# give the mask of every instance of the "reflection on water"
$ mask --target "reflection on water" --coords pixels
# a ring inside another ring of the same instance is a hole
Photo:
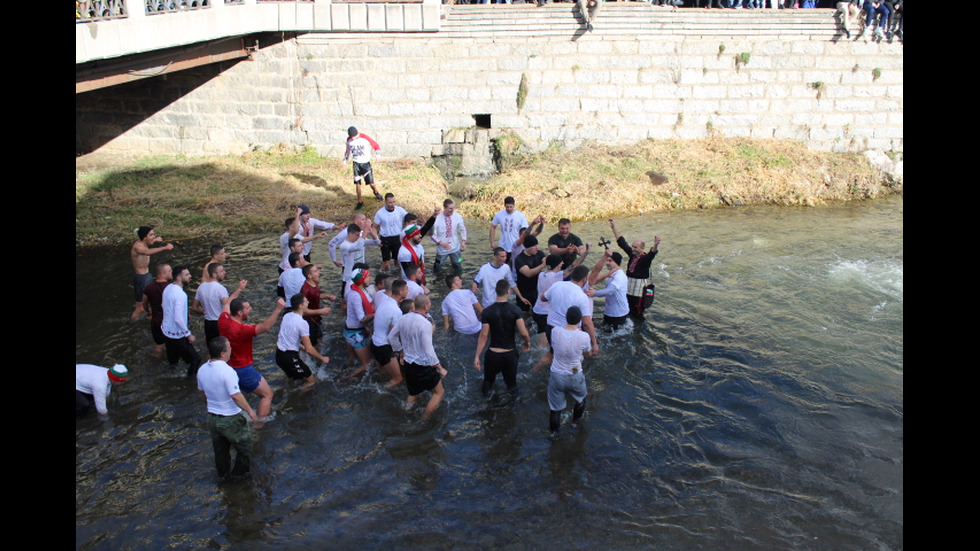
[[[76,362],[127,364],[134,375],[110,397],[110,417],[76,421],[76,547],[83,548],[391,548],[595,547],[626,548],[777,548],[890,549],[903,547],[903,199],[863,204],[811,209],[757,207],[649,216],[616,222],[626,238],[664,238],[653,269],[658,295],[646,321],[629,331],[600,334],[601,355],[586,362],[590,396],[582,428],[548,438],[547,373],[527,373],[544,349],[521,355],[520,395],[510,400],[502,390],[488,400],[479,393],[480,375],[471,367],[475,340],[437,331],[435,345],[449,373],[446,400],[430,423],[403,409],[404,391],[384,392],[382,376],[340,385],[334,378],[353,369],[340,338],[341,316],[330,315],[325,353],[334,360],[321,370],[322,381],[308,393],[290,386],[274,362],[275,330],[256,339],[256,363],[275,390],[275,419],[260,430],[252,481],[219,484],[215,479],[202,402],[193,383],[155,359],[145,321],[130,323],[131,295],[126,247],[76,251]],[[227,242],[229,280],[249,279],[246,295],[260,321],[274,305],[278,236],[244,236]],[[467,221],[472,229],[464,266],[470,278],[491,255],[479,221]],[[181,243],[166,261],[190,264],[196,276],[206,259],[208,242]],[[611,236],[607,223],[576,223],[572,230],[588,242]],[[337,276],[323,244],[317,244],[313,260],[326,263],[323,288],[333,294]],[[192,319],[192,331],[203,336],[201,318]],[[434,283],[436,306],[446,290]]]

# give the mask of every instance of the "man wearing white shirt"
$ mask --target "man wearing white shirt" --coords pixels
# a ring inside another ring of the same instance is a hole
[[[335,227],[333,223],[310,217],[310,208],[304,204],[298,205],[300,225],[299,237],[304,240],[304,256],[308,262],[312,262],[311,255],[312,243],[315,238],[324,237],[328,234],[324,232],[317,234],[315,230],[329,230]]]
[[[359,225],[352,223],[347,227],[346,238],[337,248],[343,270],[342,274],[343,290],[342,296],[346,296],[347,288],[351,282],[351,275],[355,265],[361,263],[365,263],[365,251],[367,246],[377,246],[381,244],[380,240],[374,234],[374,228],[369,228],[370,235],[374,236],[368,238],[362,237],[362,230]]]
[[[403,379],[398,360],[388,339],[388,335],[403,314],[398,304],[406,298],[407,288],[404,280],[394,279],[389,282],[387,294],[383,299],[378,295],[384,295],[383,291],[379,290],[375,295],[376,308],[371,339],[371,352],[374,359],[392,379],[385,385],[385,390],[390,390],[402,383]]]
[[[549,428],[554,434],[559,430],[562,410],[566,407],[566,395],[571,395],[575,403],[571,426],[576,427],[584,412],[587,390],[582,366],[583,356],[591,356],[589,335],[580,330],[578,325],[582,318],[582,313],[578,306],[570,306],[566,312],[566,325],[553,328],[552,339],[554,353],[547,393],[550,412]]]
[[[505,263],[510,263],[511,255],[513,247],[520,235],[521,231],[529,225],[524,214],[515,209],[515,199],[509,196],[504,199],[505,208],[498,212],[492,220],[489,237],[491,248],[502,247],[507,253]],[[499,244],[495,242],[495,235],[497,227],[500,227],[501,232]]]
[[[614,329],[622,326],[626,321],[629,314],[629,303],[627,297],[627,276],[620,266],[623,256],[617,252],[611,252],[608,248],[602,259],[598,262],[590,275],[589,280],[590,287],[594,288],[597,283],[605,279],[606,283],[605,288],[596,290],[594,297],[605,297],[605,305],[603,321],[603,325]],[[606,267],[609,271],[599,276],[602,266]]]
[[[201,367],[197,374],[198,388],[206,400],[208,415],[208,426],[215,458],[216,469],[220,477],[232,476],[237,478],[249,474],[254,441],[250,422],[258,418],[240,390],[238,374],[227,363],[231,355],[231,345],[227,338],[218,336],[209,345],[210,360]],[[230,452],[233,446],[236,450],[236,460],[232,469]],[[247,419],[242,413],[247,412]]]
[[[466,249],[467,231],[462,216],[455,211],[455,205],[453,199],[445,199],[442,216],[437,217],[430,237],[437,247],[433,272],[438,275],[441,269],[444,259],[448,258],[456,275],[462,275],[461,254]]]
[[[204,315],[204,323],[206,343],[210,343],[215,337],[219,336],[218,321],[224,305],[238,297],[247,285],[247,280],[240,280],[239,285],[231,295],[222,284],[226,276],[226,271],[222,263],[213,263],[208,266],[207,272],[209,276],[209,280],[203,283],[198,287],[193,300],[191,309],[197,313]]]
[[[302,293],[297,293],[290,298],[290,305],[293,310],[282,317],[277,341],[276,362],[290,379],[303,381],[303,388],[308,388],[316,382],[316,376],[300,357],[301,350],[323,363],[329,363],[329,358],[320,354],[310,341],[310,329],[309,324],[303,317],[308,308],[308,300]]]
[[[194,346],[195,339],[188,328],[188,298],[185,289],[193,277],[185,265],[178,265],[173,268],[173,281],[164,291],[162,300],[163,318],[161,329],[166,340],[165,345],[169,364],[171,368],[176,368],[181,358],[188,364],[187,377],[194,376],[201,363],[201,358]]]
[[[378,229],[378,234],[381,241],[382,264],[381,270],[387,272],[390,260],[396,259],[401,243],[401,235],[405,217],[408,213],[405,209],[397,205],[395,197],[390,191],[384,198],[384,206],[376,212],[373,222]]]
[[[592,301],[590,297],[595,292],[582,290],[588,282],[590,271],[587,267],[580,265],[573,270],[570,276],[571,280],[555,282],[540,298],[550,303],[551,309],[547,319],[548,327],[546,335],[550,344],[552,340],[552,334],[553,328],[567,326],[566,313],[570,307],[577,306],[582,314],[580,322],[584,331],[589,335],[593,347],[592,354],[599,354],[599,348],[592,319]],[[531,371],[536,371],[553,360],[553,350],[549,350]]]
[[[389,334],[389,341],[394,351],[400,352],[404,363],[404,376],[409,395],[405,404],[411,407],[423,391],[431,391],[432,395],[424,411],[423,419],[428,419],[441,403],[445,392],[442,380],[447,374],[435,352],[432,342],[433,325],[427,317],[432,303],[427,295],[419,295],[415,300],[415,310],[402,316]]]
[[[474,293],[482,287],[482,295],[481,302],[483,307],[487,308],[495,302],[497,295],[495,290],[497,281],[505,279],[516,292],[517,300],[527,304],[530,304],[520,293],[510,267],[507,263],[507,252],[501,247],[495,247],[493,260],[482,266],[473,281],[472,288]]]
[[[479,317],[482,313],[483,309],[475,294],[470,290],[462,288],[462,279],[457,275],[451,274],[445,278],[450,291],[442,301],[442,312],[444,327],[448,332],[451,321],[454,330],[462,334],[471,335],[480,333],[482,325]]]
[[[309,264],[301,253],[292,252],[289,257],[290,268],[283,272],[280,276],[278,282],[278,288],[282,290],[280,294],[277,288],[277,294],[286,300],[290,300],[292,296],[300,292],[307,278],[303,275],[302,268]]]
[[[421,283],[421,274],[419,266],[409,264],[404,267],[405,280],[407,287],[407,294],[406,298],[414,300],[415,297],[421,294],[429,294],[430,290],[426,286]]]
[[[76,417],[85,416],[93,406],[101,416],[107,414],[106,400],[111,390],[112,385],[125,381],[128,377],[128,370],[123,364],[115,364],[112,368],[107,368],[90,364],[76,364]]]
[[[346,315],[346,326],[343,333],[345,341],[350,345],[361,365],[352,373],[342,379],[349,379],[366,372],[371,360],[370,340],[368,332],[373,321],[375,311],[371,298],[365,290],[370,280],[368,265],[359,263],[355,265],[351,275],[351,282],[346,291],[345,299],[347,304]]]

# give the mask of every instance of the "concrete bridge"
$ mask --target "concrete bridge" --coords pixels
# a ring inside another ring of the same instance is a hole
[[[452,150],[461,130],[472,126],[517,133],[531,146],[562,140],[572,145],[587,140],[621,142],[664,137],[692,138],[713,134],[800,139],[818,149],[903,148],[903,45],[897,41],[874,41],[868,36],[846,39],[839,32],[833,9],[744,10],[664,8],[641,2],[606,2],[593,32],[587,31],[571,3],[443,6],[437,0],[367,1],[149,0],[146,9],[130,10],[133,0],[82,2],[76,25],[76,153],[102,148],[139,153],[228,154],[280,143],[314,147],[324,154],[335,154],[348,124],[370,129],[383,140],[389,155],[426,157]]]

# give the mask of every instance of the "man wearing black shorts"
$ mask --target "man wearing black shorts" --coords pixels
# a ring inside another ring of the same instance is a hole
[[[442,380],[447,374],[435,352],[432,342],[433,326],[427,317],[431,304],[428,296],[423,294],[415,298],[415,310],[403,315],[389,334],[389,341],[394,351],[401,352],[404,370],[404,378],[409,395],[405,406],[412,407],[420,394],[425,391],[431,391],[432,395],[425,409],[422,419],[428,419],[439,406],[445,394],[444,386]]]
[[[345,154],[343,160],[344,167],[349,159],[353,161],[353,177],[356,188],[357,202],[355,210],[360,210],[363,206],[361,191],[362,182],[368,184],[372,189],[377,200],[381,201],[382,197],[375,184],[371,165],[372,149],[375,153],[375,157],[380,159],[380,145],[369,136],[360,132],[352,125],[348,130]]]
[[[311,343],[309,324],[303,317],[308,308],[308,299],[301,293],[296,293],[289,299],[292,311],[283,316],[281,323],[277,341],[276,362],[290,379],[303,381],[304,389],[312,386],[316,380],[315,375],[298,354],[301,350],[323,363],[329,363],[329,358],[321,355]]]
[[[384,206],[376,212],[372,222],[378,229],[377,233],[381,242],[382,265],[380,270],[384,271],[388,270],[390,260],[397,257],[398,251],[401,246],[401,233],[404,226],[405,217],[408,213],[405,209],[397,205],[395,196],[391,193],[387,193],[384,197]]]

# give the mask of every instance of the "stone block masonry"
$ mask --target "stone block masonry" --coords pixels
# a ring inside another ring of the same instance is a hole
[[[119,124],[107,124],[102,150],[141,154],[180,153],[190,155],[236,153],[280,143],[313,147],[325,156],[342,156],[346,127],[354,125],[380,140],[386,157],[428,157],[444,150],[441,137],[449,130],[474,126],[477,114],[496,131],[516,133],[534,150],[559,139],[572,148],[587,140],[613,144],[652,138],[697,138],[710,135],[800,139],[813,149],[830,151],[903,150],[903,44],[774,37],[632,36],[626,33],[586,34],[575,39],[553,37],[468,37],[410,34],[309,33],[257,51],[253,60],[234,64],[119,134]],[[518,89],[524,75],[528,84],[524,106],[518,107]]]

